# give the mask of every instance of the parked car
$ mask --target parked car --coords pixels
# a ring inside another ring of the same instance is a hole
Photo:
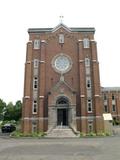
[[[5,125],[1,127],[2,134],[3,133],[8,133],[12,132],[16,130],[16,127],[14,125],[10,124],[5,124]]]

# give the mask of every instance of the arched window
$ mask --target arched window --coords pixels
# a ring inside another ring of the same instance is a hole
[[[68,104],[69,103],[67,98],[65,97],[61,97],[57,100],[56,104]]]
[[[67,98],[65,97],[61,97],[57,99],[56,103],[56,107],[59,108],[68,108],[69,104],[69,102]]]

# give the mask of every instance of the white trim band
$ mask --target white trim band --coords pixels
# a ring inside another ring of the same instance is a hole
[[[84,98],[86,96],[84,95],[80,95],[81,98]]]
[[[92,42],[97,42],[93,39],[89,40]]]
[[[99,119],[100,118],[104,118],[101,116],[81,116],[80,119],[97,119],[95,118]]]
[[[40,63],[45,63],[45,61],[40,61]]]
[[[85,61],[83,60],[79,60],[80,63],[83,63]]]
[[[41,43],[46,43],[46,40],[41,40]]]
[[[100,95],[93,95],[96,97],[100,97]]]
[[[26,96],[23,98],[28,99],[30,98],[30,96]]]
[[[39,96],[39,98],[44,98],[44,96]]]
[[[81,39],[79,39],[78,42],[83,42],[83,40]]]
[[[21,120],[48,120],[48,117],[25,117]]]
[[[32,62],[30,61],[26,61],[25,65],[26,64],[30,64]]]
[[[97,62],[97,60],[92,60],[92,62]]]

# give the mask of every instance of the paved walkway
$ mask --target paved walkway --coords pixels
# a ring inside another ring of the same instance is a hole
[[[116,137],[96,138],[82,138],[62,139],[17,139],[9,138],[5,137],[7,138],[0,138],[0,160],[120,160],[120,137]]]

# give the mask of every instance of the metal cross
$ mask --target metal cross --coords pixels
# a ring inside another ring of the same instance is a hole
[[[64,22],[63,21],[64,16],[60,15],[62,16],[59,16],[60,20],[60,23]]]

